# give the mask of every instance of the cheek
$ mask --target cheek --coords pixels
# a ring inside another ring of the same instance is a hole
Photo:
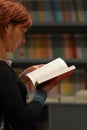
[[[10,36],[6,43],[6,49],[9,53],[10,52],[14,51],[16,46],[16,42],[14,41],[16,41],[14,36]]]

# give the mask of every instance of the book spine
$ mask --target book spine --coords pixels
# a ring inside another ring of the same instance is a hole
[[[73,34],[70,34],[69,37],[69,44],[70,50],[71,54],[70,52],[71,58],[76,58],[76,42],[75,38]]]
[[[61,0],[61,7],[63,18],[64,22],[68,22],[69,18],[68,20],[68,12],[65,5],[65,0]]]
[[[64,41],[63,53],[63,57],[69,59],[71,58],[71,55],[70,52],[71,54],[70,49],[69,45],[70,47],[69,39],[69,35],[65,34],[63,35]]]
[[[78,11],[77,7],[76,0],[74,0],[72,1],[75,12],[76,21],[79,21],[78,14],[77,9]]]
[[[34,44],[35,52],[34,50],[35,59],[39,59],[43,58],[43,53],[42,48],[43,50],[43,45],[41,44],[42,38],[40,34],[36,34],[35,39],[35,46]]]
[[[51,40],[50,35],[41,34],[43,35],[39,34],[35,35],[37,34],[35,34],[30,41],[31,41],[30,47],[31,46],[29,49],[29,53],[30,57],[38,59],[42,59],[45,58],[45,59],[49,58],[53,58],[53,56],[51,44]]]
[[[47,36],[46,34],[43,38],[44,40],[42,42],[44,46],[45,46],[44,51],[45,58],[49,58],[52,59],[53,57],[53,51],[52,46],[51,35],[49,33]]]
[[[71,93],[71,94],[73,97],[76,92],[75,80],[75,76],[76,70],[75,73],[72,74],[74,75],[69,78],[70,80]]]
[[[29,2],[31,3],[28,4],[28,0],[27,3],[28,5],[26,5],[30,7],[30,9],[32,9],[31,13],[32,21],[35,22],[40,22],[39,12],[38,1],[33,0]]]
[[[53,58],[62,57],[63,57],[62,47],[63,41],[62,36],[60,35],[54,35],[56,36],[52,35],[51,38],[53,51]]]
[[[87,33],[84,37],[85,41],[84,39],[85,44],[84,42],[85,50],[85,57],[87,57]]]
[[[68,2],[69,2],[70,13],[71,19],[72,22],[76,22],[75,12],[73,2],[73,0],[69,0]]]
[[[61,8],[61,2],[60,1],[62,0],[55,1],[57,0],[52,0],[52,4],[54,12],[55,20],[58,22],[62,22],[63,20]]]
[[[28,55],[29,59],[34,59],[35,57],[34,50],[35,52],[35,45],[34,40],[35,42],[35,38],[36,37],[32,36],[31,35],[29,44]]]
[[[79,74],[80,76],[80,71],[78,70],[76,70],[74,77],[75,75],[75,92],[78,92],[80,89],[80,78]]]
[[[82,90],[86,89],[86,83],[85,85],[86,81],[86,74],[84,69],[80,70],[80,89]]]
[[[71,95],[71,89],[70,82],[69,78],[64,80],[61,82],[61,95],[66,95],[67,96]]]
[[[76,0],[77,10],[79,22],[83,22],[84,19],[83,14],[82,5],[81,4],[81,0]]]
[[[84,0],[80,0],[81,2],[81,4],[83,12],[83,21],[86,22],[87,20],[87,6],[86,8],[87,2]]]
[[[53,11],[52,6],[50,1],[42,1],[42,6],[44,6],[44,9],[45,21],[49,22],[53,22],[54,20]]]
[[[71,12],[70,14],[71,10],[70,2],[68,1],[65,2],[65,6],[67,13],[68,17],[68,21],[71,21],[72,22]]]
[[[80,41],[81,43],[80,35],[79,34],[75,34],[76,44],[76,57],[80,59],[84,58],[83,57],[82,52],[81,45]]]
[[[43,5],[43,1],[39,0],[37,1],[38,5],[38,13],[40,22],[45,22],[46,20],[45,13],[45,9]]]

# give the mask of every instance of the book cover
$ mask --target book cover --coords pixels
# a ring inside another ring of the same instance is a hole
[[[32,82],[35,88],[36,86],[37,88],[37,85],[47,81],[56,77],[58,77],[60,81],[61,80],[62,80],[72,75],[73,71],[77,68],[73,65],[69,67],[68,66],[64,60],[60,58],[58,58],[46,64],[38,69],[35,70],[25,75],[32,81]]]

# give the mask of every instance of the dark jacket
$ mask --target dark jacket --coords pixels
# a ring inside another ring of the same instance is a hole
[[[40,102],[38,101],[32,100],[31,103],[27,104],[26,102],[26,98],[27,92],[25,85],[20,81],[15,73],[12,68],[7,65],[8,64],[0,60],[0,116],[3,115],[4,115],[4,118],[6,125],[9,124],[16,130],[35,130],[35,126],[34,125],[36,120],[39,116],[42,110],[42,106]]]

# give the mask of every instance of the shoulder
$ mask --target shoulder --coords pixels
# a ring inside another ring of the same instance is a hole
[[[1,60],[0,61],[0,71],[4,69],[10,69],[9,65],[5,62]]]
[[[11,67],[5,62],[0,60],[0,77],[2,77],[6,79],[7,77],[8,79],[11,78],[12,80],[12,77],[15,77]]]

